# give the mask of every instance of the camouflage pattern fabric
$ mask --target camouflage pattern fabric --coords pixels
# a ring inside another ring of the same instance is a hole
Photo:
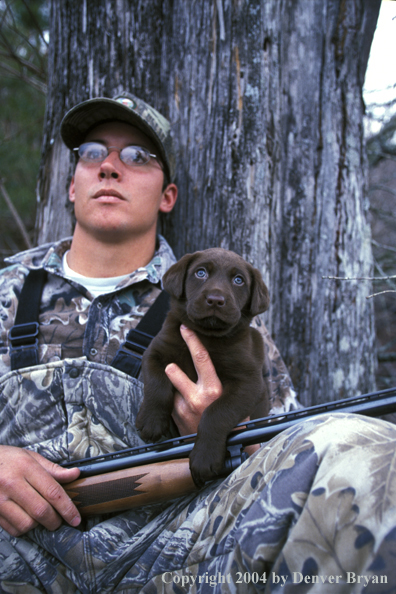
[[[137,270],[119,284],[116,292],[94,298],[85,287],[64,277],[61,258],[70,247],[71,240],[66,240],[32,249],[8,259],[10,266],[0,271],[0,376],[6,373],[10,370],[8,333],[14,322],[20,292],[29,270],[42,267],[49,273],[42,297],[39,320],[39,363],[46,363],[83,356],[89,360],[101,363],[110,363],[121,343],[123,343],[129,330],[137,325],[160,292],[159,284],[164,273],[175,261],[175,257],[165,240],[160,237],[157,250],[152,261],[145,267]]]
[[[80,530],[65,526],[52,533],[38,527],[24,537],[14,538],[0,531],[0,591],[15,594],[45,592],[54,594],[141,593],[227,593],[242,592],[336,594],[394,592],[396,587],[396,567],[394,563],[396,535],[396,477],[394,463],[395,426],[385,421],[338,413],[307,420],[280,434],[265,445],[224,481],[211,484],[196,495],[180,498],[162,509],[153,506],[123,513]]]
[[[82,358],[61,361],[10,372],[0,379],[0,443],[34,450],[52,461],[57,463],[95,456],[104,453],[143,444],[135,429],[135,421],[143,395],[143,387],[142,383],[109,366],[87,361]]]
[[[70,239],[28,250],[8,259],[10,266],[0,271],[0,377],[9,372],[10,366],[8,332],[13,325],[21,288],[30,269],[43,267],[49,272],[48,279],[43,292],[39,320],[39,363],[45,364],[71,358],[85,357],[89,361],[101,364],[110,364],[130,329],[135,327],[158,296],[162,277],[165,272],[176,260],[171,249],[163,237],[159,236],[157,248],[153,259],[147,266],[137,270],[119,284],[115,292],[94,298],[82,285],[65,278],[62,267],[62,257],[70,247]],[[277,348],[259,317],[254,322],[262,334],[267,354],[268,381],[272,399],[273,411],[279,412],[299,407],[287,370]]]

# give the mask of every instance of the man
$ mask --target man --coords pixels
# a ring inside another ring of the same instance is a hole
[[[369,565],[375,561],[372,543],[378,527],[365,503],[373,483],[367,478],[350,479],[351,469],[358,469],[363,459],[355,445],[382,431],[382,452],[396,435],[392,426],[375,421],[371,424],[353,416],[347,418],[325,417],[283,434],[255,454],[226,481],[214,481],[197,493],[170,502],[144,507],[119,514],[82,520],[61,486],[77,478],[78,469],[62,469],[57,463],[115,450],[141,443],[133,425],[142,396],[142,384],[113,365],[119,347],[159,294],[161,277],[175,259],[167,243],[156,234],[158,212],[171,212],[177,199],[169,124],[158,112],[134,96],[125,95],[109,99],[94,99],[76,106],[65,117],[60,131],[67,146],[77,153],[78,160],[68,196],[75,206],[76,226],[73,238],[25,252],[10,259],[11,266],[2,272],[0,294],[1,311],[0,450],[0,592],[80,592],[243,591],[275,587],[280,583],[293,583],[331,573],[342,583],[348,583],[348,573],[372,575]],[[195,431],[204,407],[221,394],[221,386],[205,350],[191,331],[181,328],[199,374],[195,385],[173,364],[166,371],[178,391],[173,417],[181,435]],[[14,329],[30,269],[47,271],[39,302],[37,342],[20,346]],[[297,405],[288,376],[274,344],[261,325],[270,361],[273,410],[282,411]],[[376,554],[395,524],[388,518],[392,506],[384,510]],[[327,521],[321,515],[329,500],[338,517]],[[379,477],[391,485],[395,479],[389,468]],[[349,550],[359,542],[359,559]],[[340,543],[329,542],[329,535],[340,535]],[[28,359],[34,350],[35,363]]]

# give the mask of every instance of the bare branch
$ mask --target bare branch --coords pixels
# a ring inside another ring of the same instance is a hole
[[[382,354],[378,354],[378,361],[381,362],[391,362],[396,361],[396,353],[384,353]]]
[[[48,45],[40,26],[30,8],[24,0],[22,0],[24,7],[28,11],[30,20],[34,23],[32,31],[36,33],[35,37],[36,41],[32,43],[32,39],[23,32],[16,21],[11,2],[6,2],[2,17],[0,24],[0,45],[3,49],[2,57],[9,60],[13,63],[32,72],[44,83],[46,80],[46,58]],[[3,62],[2,66],[5,70],[8,64]],[[44,53],[40,51],[40,46],[45,48]],[[44,46],[40,44],[44,41]],[[22,79],[28,82],[28,79]]]
[[[20,32],[17,28],[13,28],[9,27],[10,31],[20,38],[22,43],[25,50],[27,45],[32,51],[33,53],[40,61],[42,64],[42,57],[37,47],[33,45],[27,37]],[[15,51],[15,46],[11,45],[11,44],[1,29],[0,33],[2,40],[2,44],[5,49],[7,49],[9,58],[18,61],[22,60],[21,56]]]
[[[396,99],[392,99],[386,102],[370,102],[369,101],[368,106],[370,109],[378,107],[383,108],[387,108],[392,107],[396,103]],[[393,89],[396,87],[396,83],[395,85],[389,86],[384,89],[384,91]],[[367,113],[367,117],[371,119],[377,119],[371,113]],[[366,97],[368,93],[375,93],[379,92],[376,90],[371,91],[366,92],[365,91]]]
[[[386,290],[367,296],[366,295],[366,299],[370,299],[377,296],[382,295],[386,293],[396,293],[396,290],[388,289],[390,290]]]
[[[379,190],[387,192],[394,196],[396,196],[396,191],[392,189],[386,185],[382,184],[376,184],[369,187],[369,192]]]
[[[329,280],[352,281],[368,281],[372,282],[379,281],[391,281],[392,279],[396,279],[396,275],[386,276],[384,275],[380,277],[344,277],[326,276],[322,276],[322,279]],[[386,293],[396,293],[396,288],[394,289],[390,289],[386,290],[366,296],[366,299],[370,299],[377,296],[382,295]],[[378,262],[375,262],[375,266],[379,269],[380,273],[383,274],[382,268],[380,266]],[[389,283],[391,287],[394,286],[393,283]]]
[[[3,63],[0,63],[0,69],[6,72],[12,76],[12,77],[17,78],[29,84],[35,88],[43,94],[46,95],[47,91],[47,85],[31,76],[28,76],[11,67]]]
[[[33,247],[28,234],[25,226],[10,198],[6,190],[2,179],[0,177],[0,190],[9,209],[23,237],[27,247],[29,248]]]
[[[30,16],[41,38],[46,46],[47,47],[49,45],[45,38],[42,30],[28,4],[25,0],[22,0],[22,1]]]
[[[396,290],[396,285],[392,282],[391,278],[387,278],[383,269],[379,263],[375,258],[374,260],[374,264],[379,273],[384,277],[384,280],[386,280],[388,285],[392,288],[390,289]]]
[[[394,276],[378,277],[344,277],[326,276],[322,276],[322,279],[331,280],[337,280],[350,281],[354,280],[363,281],[361,280],[368,281],[380,281],[392,279],[396,279],[396,275],[392,275]]]
[[[371,243],[375,246],[382,249],[396,253],[396,248],[394,247],[383,244],[380,243],[373,239],[372,239]]]
[[[393,212],[387,211],[384,210],[376,207],[370,206],[370,211],[379,215],[392,219],[396,219],[396,215]]]
[[[396,156],[383,151],[379,151],[376,153],[378,157],[380,157],[384,159],[392,160],[396,160]]]
[[[11,59],[18,63],[20,66],[25,68],[33,72],[33,73],[38,75],[41,79],[45,80],[45,74],[42,69],[37,66],[31,62],[24,59],[18,56],[12,57],[8,54],[4,52],[0,52],[0,57],[7,58]]]

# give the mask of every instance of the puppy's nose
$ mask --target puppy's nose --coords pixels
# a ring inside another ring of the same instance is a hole
[[[209,295],[206,297],[206,301],[209,306],[214,306],[221,307],[225,305],[225,298],[221,295]]]

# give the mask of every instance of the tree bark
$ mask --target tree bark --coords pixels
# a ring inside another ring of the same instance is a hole
[[[73,223],[67,206],[66,189],[71,173],[71,161],[57,134],[64,111],[83,99],[101,95],[110,96],[123,89],[133,92],[158,108],[172,122],[177,158],[178,205],[172,215],[161,221],[161,229],[178,255],[216,245],[237,251],[261,270],[271,292],[272,302],[264,320],[282,353],[303,404],[307,405],[350,396],[374,388],[375,362],[373,308],[367,283],[324,280],[322,276],[372,276],[372,260],[369,229],[366,219],[366,161],[362,121],[364,108],[361,91],[370,47],[381,0],[204,0],[195,3],[182,0],[100,0],[96,2],[52,0],[50,73],[47,117],[39,191],[38,239],[40,243],[71,233]]]

